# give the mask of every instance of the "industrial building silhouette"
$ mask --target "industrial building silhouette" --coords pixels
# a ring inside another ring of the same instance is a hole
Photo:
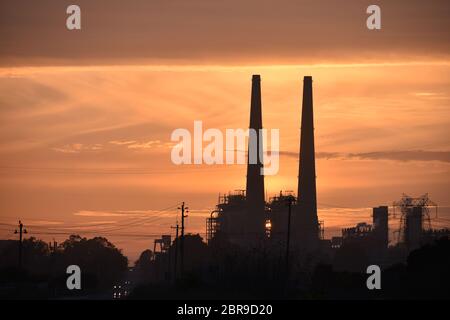
[[[332,256],[334,251],[344,246],[356,245],[365,249],[372,261],[382,264],[386,262],[389,243],[389,206],[373,207],[372,224],[361,222],[354,227],[342,229],[342,236],[324,239],[324,221],[318,221],[315,158],[313,91],[313,81],[311,76],[305,76],[303,80],[303,93],[302,102],[298,181],[297,195],[290,192],[282,192],[269,199],[265,199],[264,188],[264,176],[261,172],[263,164],[259,156],[256,162],[251,163],[250,158],[251,151],[256,151],[260,155],[263,151],[263,140],[259,130],[263,128],[262,119],[261,76],[253,75],[252,79],[249,128],[259,132],[254,139],[250,136],[248,142],[248,157],[246,183],[246,189],[219,195],[219,201],[206,222],[206,242],[219,241],[249,249],[284,247],[288,246],[288,250],[303,254],[315,254]],[[405,197],[399,202],[394,202],[393,207],[400,207],[402,212],[401,221],[401,228],[398,232],[400,238],[398,242],[408,251],[418,248],[422,244],[449,233],[448,229],[434,230],[428,225],[428,232],[424,228],[424,222],[429,220],[428,207],[435,204],[425,195],[418,198]],[[287,207],[291,205],[292,213]]]
[[[313,109],[312,77],[305,75],[303,86],[303,100],[302,107],[301,130],[300,148],[299,171],[297,199],[297,204],[294,216],[294,220],[293,229],[296,230],[295,234],[296,244],[302,249],[306,249],[307,251],[316,250],[318,246],[319,234],[319,228],[317,212],[316,180],[315,159]]]
[[[251,161],[255,151],[259,156],[263,151],[263,141],[260,134],[248,137],[246,188],[220,195],[217,205],[206,220],[206,245],[200,235],[187,234],[191,244],[187,246],[188,267],[184,272],[176,262],[182,255],[177,244],[183,239],[177,235],[175,241],[154,252],[152,281],[164,283],[177,283],[194,275],[204,283],[218,287],[221,293],[231,288],[246,291],[253,290],[259,294],[287,293],[291,290],[303,290],[309,286],[304,283],[312,283],[311,288],[315,287],[317,279],[326,287],[330,287],[337,297],[345,297],[347,286],[354,284],[354,276],[364,275],[357,283],[364,286],[363,294],[368,294],[365,285],[366,267],[374,264],[394,275],[391,279],[401,278],[395,266],[405,262],[410,254],[433,243],[438,239],[450,237],[450,229],[431,229],[430,207],[438,207],[425,195],[415,198],[405,195],[400,200],[393,203],[372,208],[372,222],[358,222],[355,226],[342,228],[340,235],[325,239],[325,222],[318,219],[314,135],[313,78],[307,75],[303,80],[299,166],[297,181],[298,185],[297,194],[291,191],[284,191],[270,198],[265,195],[264,176],[261,171],[264,166],[260,157]],[[257,132],[263,128],[262,117],[261,76],[255,74],[252,79],[249,128]],[[399,217],[400,229],[396,231],[390,223]],[[360,297],[361,291],[354,296]]]
[[[262,157],[263,151],[262,124],[261,79],[259,75],[253,75],[252,80],[250,116],[250,121],[249,128],[254,130],[257,134],[249,137],[247,169],[246,188],[246,207],[244,217],[246,218],[243,224],[247,235],[251,235],[247,238],[247,243],[251,245],[258,244],[265,236],[265,227],[266,213],[265,215],[264,176],[262,173],[263,166]],[[251,163],[255,161],[250,161],[251,156],[256,156],[256,163]]]
[[[292,235],[291,239],[293,248],[309,251],[314,251],[319,247],[320,231],[317,213],[316,184],[313,113],[312,76],[305,76],[303,86],[303,96],[298,189],[297,198],[291,194],[281,194],[266,203],[264,192],[264,176],[261,172],[263,164],[259,156],[256,163],[247,162],[246,189],[220,196],[218,205],[207,220],[207,240],[209,241],[216,237],[220,237],[232,243],[239,244],[245,247],[260,247],[269,243],[286,239],[287,227],[287,201],[291,200],[292,208]],[[248,153],[248,161],[252,150],[256,150],[258,155],[263,153],[263,140],[259,130],[263,128],[262,118],[261,79],[259,75],[253,75],[252,79],[250,117],[250,128],[258,132],[255,139],[249,136]]]

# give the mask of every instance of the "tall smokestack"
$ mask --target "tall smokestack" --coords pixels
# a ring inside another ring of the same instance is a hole
[[[308,250],[313,250],[317,248],[319,238],[319,234],[317,210],[316,189],[315,157],[314,136],[313,108],[312,85],[312,76],[305,76],[303,86],[303,98],[301,128],[300,155],[299,168],[297,218],[297,238],[299,247]]]
[[[253,75],[252,80],[251,105],[250,116],[250,124],[249,128],[255,130],[256,134],[256,139],[252,139],[250,134],[248,149],[247,178],[246,183],[246,193],[248,224],[246,229],[249,231],[249,235],[258,239],[265,235],[265,213],[264,184],[264,177],[261,171],[263,164],[259,156],[263,151],[263,146],[262,135],[259,130],[262,129],[261,91],[261,80],[259,75]],[[251,155],[252,151],[254,156],[256,151],[257,158],[255,162],[251,163]]]

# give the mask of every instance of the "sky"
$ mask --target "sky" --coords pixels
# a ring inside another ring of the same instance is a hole
[[[426,193],[443,208],[444,216],[435,223],[446,224],[450,170],[449,116],[450,110],[449,1],[374,1],[381,7],[382,30],[369,31],[365,25],[367,1],[234,1],[214,2],[202,0],[182,1],[78,1],[82,15],[82,30],[68,31],[65,27],[67,1],[0,1],[0,237],[14,239],[12,232],[19,218],[28,226],[30,234],[48,241],[54,238],[60,241],[70,233],[77,232],[89,236],[100,234],[107,236],[133,260],[145,248],[153,248],[153,239],[163,233],[173,233],[180,201],[185,201],[191,210],[187,223],[188,232],[205,232],[205,218],[214,207],[219,194],[245,188],[245,165],[174,165],[170,160],[172,131],[178,128],[193,130],[194,120],[202,120],[205,128],[247,128],[249,119],[251,74],[262,76],[263,124],[266,129],[280,129],[280,172],[265,179],[267,198],[281,191],[297,189],[299,135],[303,75],[313,76],[319,219],[325,220],[326,236],[337,235],[341,227],[351,226],[362,219],[370,222],[370,207],[391,204],[405,193],[416,196]]]

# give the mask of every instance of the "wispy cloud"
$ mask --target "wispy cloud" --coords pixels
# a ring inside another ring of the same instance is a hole
[[[119,140],[115,140],[113,141],[109,141],[110,144],[122,146],[123,145],[128,145],[136,143],[136,141],[135,140],[123,141]]]
[[[449,96],[444,93],[440,92],[432,92],[425,91],[421,92],[414,92],[413,95],[419,98],[431,99],[436,100],[444,100],[449,99]]]
[[[139,210],[107,211],[85,210],[81,210],[72,214],[76,216],[93,217],[128,217],[126,218],[133,217],[150,217],[153,215],[155,216],[171,214],[171,211],[164,211],[164,212],[156,210]]]
[[[73,213],[75,216],[96,217],[111,217],[138,216],[142,216],[142,213],[138,214],[139,213],[133,213],[117,211],[95,211],[84,210]]]
[[[66,144],[62,146],[52,148],[53,151],[61,153],[79,153],[88,151],[98,151],[102,150],[105,151],[114,147],[119,148],[124,148],[128,149],[141,150],[152,149],[160,147],[170,147],[174,144],[170,142],[163,142],[160,140],[138,141],[136,140],[113,140],[104,145],[99,143],[95,144],[91,144],[77,143]],[[108,149],[108,145],[110,146]]]
[[[408,151],[382,151],[359,153],[326,152],[316,152],[316,158],[321,159],[333,159],[350,160],[348,159],[357,160],[382,160],[405,161],[436,161],[448,163],[450,162],[450,151],[436,151],[414,150]],[[280,151],[280,155],[285,155],[291,157],[297,157],[299,156],[297,152],[284,151]]]
[[[162,145],[160,140],[151,140],[149,141],[138,143],[129,144],[127,147],[130,149],[148,149]]]
[[[61,147],[56,147],[51,149],[55,151],[62,153],[79,153],[85,151],[98,151],[103,149],[103,146],[100,144],[95,144],[87,145],[80,143],[75,143],[71,144],[68,144]]]
[[[27,221],[31,222],[28,224],[31,226],[46,226],[61,225],[64,223],[60,221],[44,220],[36,220],[30,219]]]
[[[357,153],[353,153],[347,154],[347,158],[353,158],[373,160],[386,160],[409,161],[431,161],[450,162],[450,151],[430,151],[416,150],[414,151],[383,151],[379,152]]]
[[[137,140],[112,140],[105,144],[95,143],[96,144],[73,143],[67,144],[60,146],[51,148],[53,151],[61,153],[76,153],[98,151],[106,151],[111,150],[114,148],[121,148],[133,150],[146,150],[164,147],[169,148],[175,144],[171,142],[164,142],[160,140],[139,141]]]

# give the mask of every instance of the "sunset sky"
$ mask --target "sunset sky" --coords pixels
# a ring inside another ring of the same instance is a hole
[[[0,1],[0,238],[15,238],[13,231],[19,217],[27,226],[31,234],[44,240],[63,239],[69,233],[104,234],[134,259],[146,247],[153,247],[153,238],[160,233],[173,233],[178,203],[185,201],[191,209],[187,227],[193,232],[204,232],[204,219],[217,202],[218,194],[245,188],[245,165],[173,165],[170,158],[171,146],[170,133],[177,128],[193,129],[193,120],[202,120],[205,128],[247,128],[249,119],[251,74],[262,76],[263,127],[280,129],[280,170],[278,175],[265,178],[268,197],[282,190],[296,190],[297,180],[302,81],[304,74],[313,76],[319,217],[335,233],[343,226],[370,219],[370,207],[390,204],[404,193],[416,196],[426,193],[441,207],[449,207],[450,149],[450,3],[446,1],[375,1],[382,9],[382,30],[370,31],[365,26],[367,1],[304,1],[232,0],[219,2],[203,0],[143,1],[76,1],[82,11],[82,31],[68,31],[65,27],[67,1]]]

